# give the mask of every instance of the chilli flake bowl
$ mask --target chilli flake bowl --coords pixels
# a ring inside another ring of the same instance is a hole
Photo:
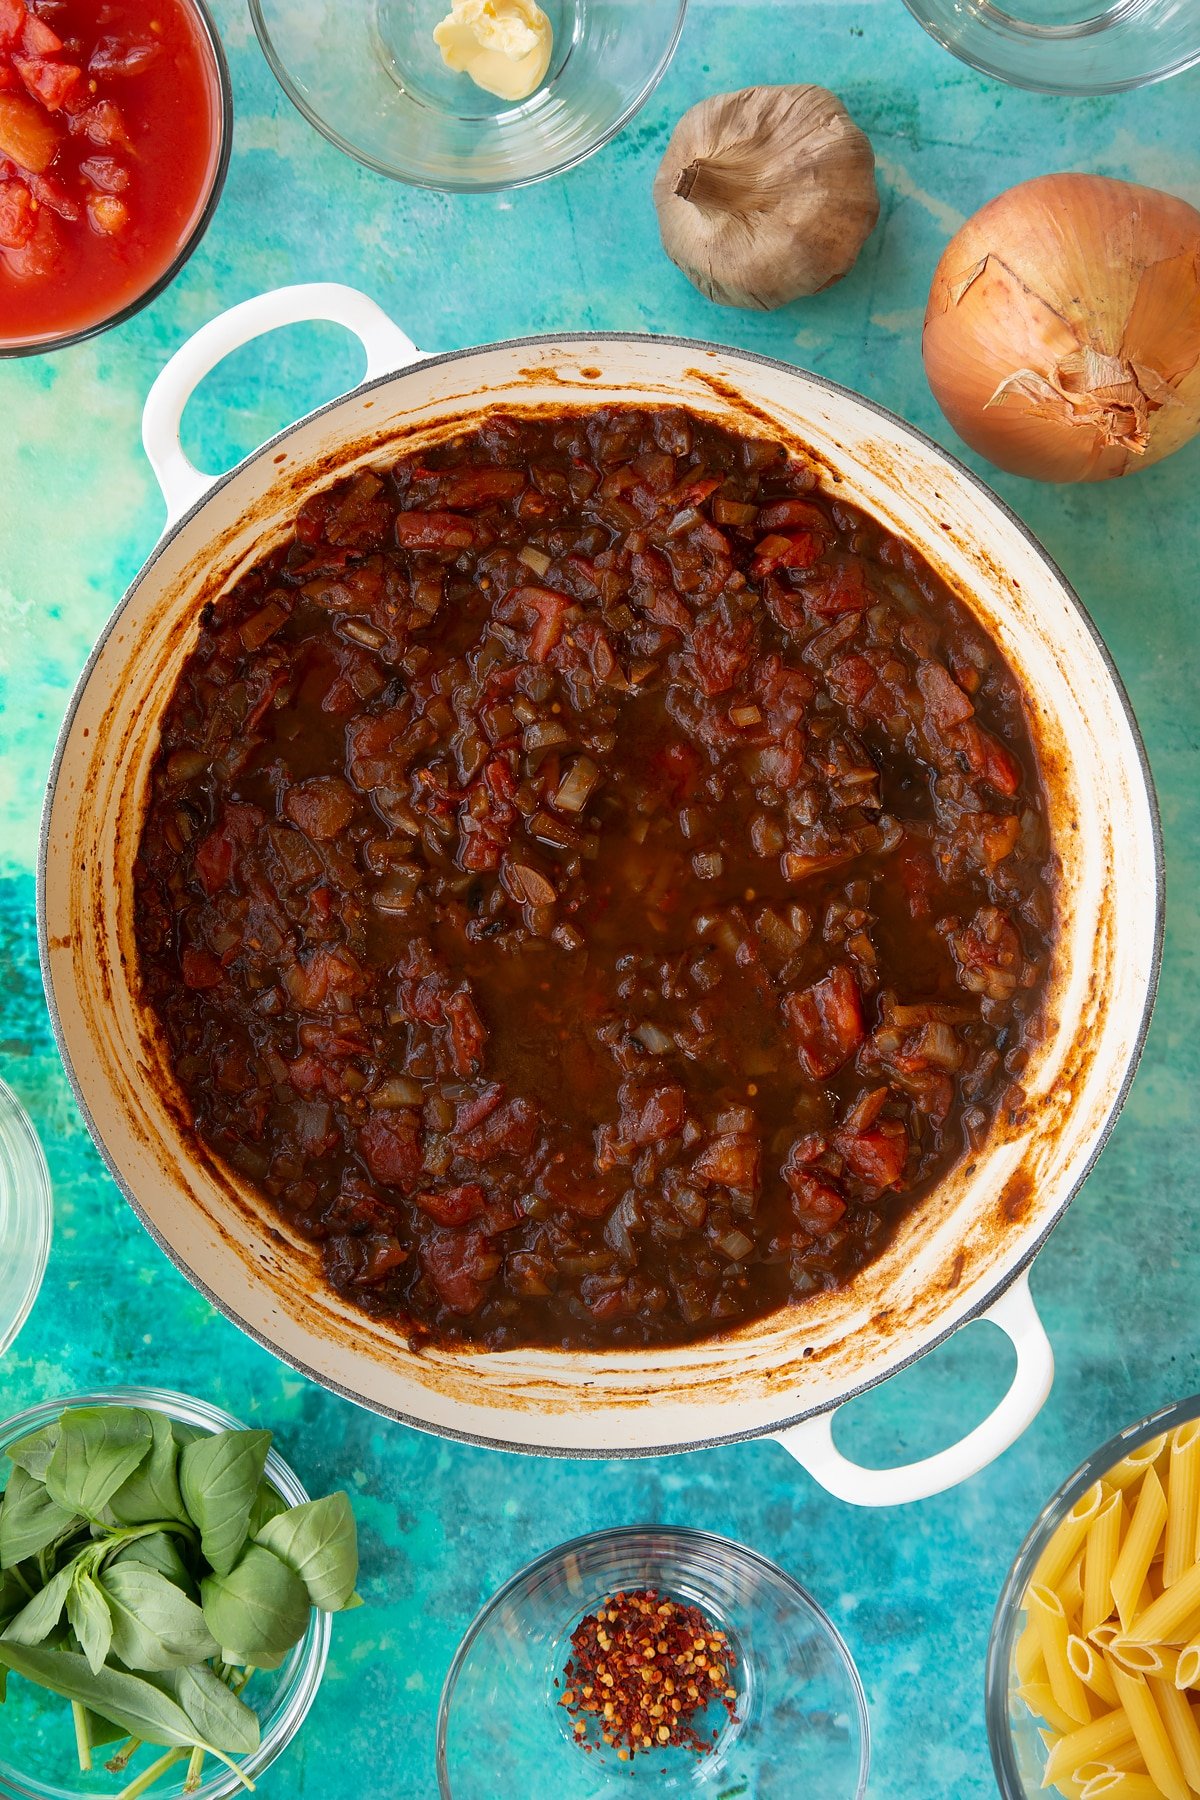
[[[911,427],[844,389],[779,362],[697,342],[632,335],[564,334],[425,358],[370,300],[343,287],[324,285],[283,290],[245,303],[201,329],[162,372],[148,398],[143,435],[171,513],[165,535],[111,620],[85,671],[64,725],[45,807],[38,917],[46,986],[64,1058],[93,1135],[130,1202],[179,1267],[238,1324],[293,1365],[366,1406],[432,1431],[501,1447],[576,1455],[649,1454],[772,1433],[837,1495],[870,1505],[915,1499],[955,1483],[993,1459],[1034,1417],[1052,1381],[1052,1358],[1023,1273],[1088,1172],[1123,1101],[1144,1038],[1158,969],[1161,923],[1160,845],[1152,788],[1136,726],[1103,645],[1064,579],[1017,519],[974,477]],[[1044,771],[1060,869],[1059,918],[1043,1040],[1023,1077],[1029,1103],[943,1180],[853,1284],[706,1342],[680,1348],[598,1352],[434,1346],[414,1355],[390,1326],[356,1311],[325,1287],[313,1250],[263,1214],[263,1201],[200,1147],[137,983],[131,870],[160,719],[193,639],[200,607],[285,536],[303,499],[353,469],[468,427],[485,408],[529,409],[617,402],[680,405],[805,446],[856,503],[913,543],[961,594],[1018,672]],[[216,481],[193,468],[179,448],[178,419],[195,384],[229,351],[277,325],[319,316],[355,329],[368,350],[367,378],[354,391],[299,422]],[[907,1470],[864,1471],[841,1457],[831,1441],[833,1409],[929,1349],[962,1323],[987,1314],[1017,1346],[1014,1383],[993,1414],[958,1444]]]

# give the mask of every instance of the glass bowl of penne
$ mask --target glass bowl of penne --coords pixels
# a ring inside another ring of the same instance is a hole
[[[1008,1577],[994,1620],[987,1667],[987,1720],[993,1764],[1004,1800],[1030,1800],[1044,1790],[1068,1800],[1196,1800],[1200,1793],[1200,1401],[1200,1394],[1159,1411],[1128,1429],[1092,1455],[1045,1506]]]

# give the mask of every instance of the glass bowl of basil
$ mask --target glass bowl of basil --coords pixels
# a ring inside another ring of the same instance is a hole
[[[153,1388],[120,1387],[39,1403],[0,1425],[0,1795],[5,1800],[78,1800],[82,1796],[220,1799],[246,1790],[299,1730],[321,1683],[330,1644],[332,1612],[356,1604],[357,1553],[353,1515],[343,1492],[312,1502],[296,1475],[271,1447],[270,1431],[250,1431],[206,1402]]]

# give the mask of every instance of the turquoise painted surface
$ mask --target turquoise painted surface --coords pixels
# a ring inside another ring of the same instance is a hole
[[[928,278],[946,237],[981,201],[1016,180],[1052,168],[1091,168],[1168,187],[1200,203],[1197,75],[1125,97],[1074,103],[1017,93],[973,75],[927,41],[898,0],[816,0],[810,5],[694,0],[679,56],[657,96],[618,141],[565,179],[506,197],[451,198],[398,188],[337,157],[275,91],[237,0],[217,7],[233,67],[238,115],[230,180],[215,225],[179,282],[131,324],[69,354],[0,365],[0,1067],[30,1108],[47,1148],[56,1191],[56,1242],[41,1301],[0,1371],[0,1417],[36,1397],[113,1379],[157,1381],[193,1390],[277,1431],[281,1448],[315,1490],[344,1481],[355,1497],[362,1527],[366,1608],[337,1622],[330,1673],[304,1733],[261,1785],[263,1800],[289,1794],[429,1800],[436,1695],[456,1641],[478,1604],[524,1560],[568,1535],[608,1523],[658,1519],[722,1530],[767,1552],[813,1589],[845,1630],[866,1682],[876,1740],[872,1800],[974,1800],[993,1792],[982,1720],[982,1668],[990,1614],[1002,1577],[1035,1510],[1086,1450],[1152,1406],[1200,1387],[1200,1227],[1196,1209],[1198,896],[1200,444],[1124,484],[1060,492],[1001,477],[995,485],[1039,534],[1082,594],[1119,663],[1145,732],[1163,802],[1171,895],[1162,999],[1133,1097],[1099,1167],[1038,1261],[1032,1282],[1059,1355],[1055,1394],[1031,1433],[990,1471],[946,1497],[891,1513],[857,1513],[826,1497],[771,1443],[627,1465],[504,1459],[384,1424],[293,1376],[215,1315],[163,1258],[123,1205],[81,1126],[52,1044],[35,961],[32,872],[38,809],[58,721],[94,636],[153,544],[163,513],[139,444],[140,403],[167,354],[216,310],[274,284],[324,277],[349,280],[373,295],[429,351],[559,327],[633,328],[694,334],[780,355],[861,389],[957,448],[924,387],[917,342]],[[702,94],[759,80],[816,80],[841,93],[878,150],[883,214],[855,272],[835,290],[770,317],[723,311],[701,300],[660,253],[649,183],[674,119]],[[213,376],[187,418],[188,446],[216,467],[357,376],[359,353],[338,331],[282,332]],[[934,1449],[993,1404],[1010,1372],[1006,1345],[980,1325],[843,1416],[839,1440],[878,1464]]]

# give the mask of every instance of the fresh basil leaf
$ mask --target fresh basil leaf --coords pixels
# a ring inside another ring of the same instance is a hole
[[[202,1610],[159,1572],[131,1563],[113,1564],[104,1573],[99,1584],[109,1607],[112,1623],[112,1652],[131,1669],[155,1674],[217,1655],[220,1647],[208,1630]]]
[[[22,1468],[37,1481],[44,1484],[46,1472],[60,1434],[60,1422],[56,1419],[36,1432],[9,1445],[5,1453],[14,1464]]]
[[[256,1541],[274,1552],[303,1581],[312,1605],[329,1613],[343,1609],[353,1597],[358,1570],[358,1556],[355,1519],[347,1494],[338,1492],[324,1498],[300,1504],[274,1517],[256,1535]]]
[[[29,1591],[14,1569],[0,1572],[0,1631],[15,1614],[20,1611],[30,1597]]]
[[[139,1409],[111,1405],[74,1409],[63,1414],[59,1438],[46,1471],[46,1492],[60,1505],[95,1520],[113,1494],[143,1462],[153,1443],[153,1430],[149,1416]]]
[[[201,1597],[206,1624],[222,1649],[225,1660],[265,1667],[262,1656],[278,1656],[296,1644],[308,1626],[311,1605],[303,1582],[276,1554],[260,1545],[251,1545],[229,1574],[214,1574],[201,1582]]]
[[[117,1724],[89,1708],[85,1708],[89,1743],[94,1748],[128,1738],[129,1734],[125,1727]]]
[[[87,1569],[77,1568],[66,1595],[66,1611],[79,1643],[93,1673],[98,1672],[108,1658],[113,1632],[112,1616],[105,1597],[94,1576]]]
[[[155,1570],[193,1599],[196,1591],[194,1578],[179,1551],[174,1537],[165,1532],[154,1532],[125,1544],[111,1556],[109,1567],[130,1563]]]
[[[75,1573],[75,1564],[69,1563],[59,1570],[45,1586],[40,1589],[10,1621],[3,1634],[3,1641],[29,1645],[40,1644],[58,1625]]]
[[[222,1681],[206,1663],[180,1668],[172,1673],[170,1685],[176,1699],[191,1720],[200,1739],[215,1748],[233,1754],[247,1755],[257,1749],[260,1741],[260,1724],[257,1714]]]
[[[7,1569],[46,1548],[78,1522],[78,1512],[54,1501],[42,1485],[19,1466],[13,1469],[0,1508],[0,1569]]]
[[[265,1479],[260,1482],[250,1514],[249,1525],[249,1537],[256,1538],[268,1521],[288,1509],[288,1504],[269,1481]]]
[[[202,1550],[213,1570],[220,1576],[230,1573],[248,1537],[250,1514],[262,1476],[272,1435],[269,1431],[227,1430],[197,1440],[184,1447],[179,1457],[179,1479],[183,1498],[191,1518],[200,1529]]]
[[[128,1478],[116,1489],[107,1502],[107,1509],[120,1524],[131,1525],[170,1519],[188,1523],[188,1517],[180,1492],[177,1470],[179,1452],[171,1428],[171,1422],[161,1413],[149,1410],[145,1416],[149,1419],[153,1435],[150,1453]]]
[[[94,1675],[83,1655],[68,1650],[53,1651],[14,1644],[0,1638],[0,1664],[69,1701],[79,1703],[146,1743],[166,1747],[193,1746],[197,1740],[191,1720],[173,1697],[146,1679],[106,1666]]]

